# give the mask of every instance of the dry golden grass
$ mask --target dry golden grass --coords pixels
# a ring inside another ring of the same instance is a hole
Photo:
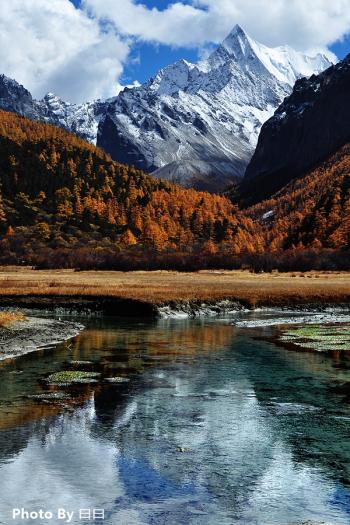
[[[0,312],[0,329],[5,328],[19,321],[21,321],[25,319],[25,315],[20,312]]]
[[[96,271],[78,272],[71,270],[37,271],[25,268],[0,268],[0,297],[31,295],[46,297],[62,296],[79,297],[112,297],[138,300],[156,304],[177,300],[205,300],[236,299],[245,302],[253,307],[260,304],[270,305],[291,304],[310,302],[322,303],[327,302],[350,302],[350,273],[340,272],[326,272],[253,274],[247,271],[203,271],[196,273],[184,273],[163,271],[147,272],[100,272]]]

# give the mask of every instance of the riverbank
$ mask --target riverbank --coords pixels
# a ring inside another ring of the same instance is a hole
[[[33,317],[26,317],[0,329],[0,361],[11,358],[15,358],[22,355],[32,352],[44,347],[53,346],[77,336],[84,327],[80,324],[75,322],[62,321]]]
[[[202,271],[195,273],[184,273],[168,271],[106,272],[93,271],[83,272],[76,272],[72,270],[62,270],[38,271],[27,268],[3,267],[0,271],[0,305],[47,309],[59,308],[77,311],[100,311],[109,314],[131,316],[156,316],[166,312],[182,311],[184,315],[190,316],[209,309],[215,313],[228,310],[253,309],[260,307],[315,308],[337,305],[347,307],[350,303],[350,273],[340,272],[324,272],[253,274],[248,271]]]

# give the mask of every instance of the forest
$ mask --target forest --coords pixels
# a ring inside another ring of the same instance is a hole
[[[350,269],[349,255],[350,243],[350,145],[346,146],[326,162],[304,177],[293,181],[271,199],[247,209],[241,209],[227,197],[183,188],[149,176],[131,166],[118,164],[100,149],[57,127],[29,120],[12,113],[0,112],[0,264],[30,265],[37,268],[116,269],[163,269],[196,270],[203,268],[250,268],[256,271],[307,269]]]

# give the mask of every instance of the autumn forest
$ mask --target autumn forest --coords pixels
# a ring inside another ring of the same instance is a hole
[[[60,128],[29,120],[12,113],[0,112],[0,264],[22,264],[42,268],[153,269],[159,268],[190,269],[223,267],[228,268],[249,267],[256,271],[276,269],[312,269],[317,263],[318,269],[350,269],[349,253],[350,245],[350,145],[344,147],[332,157],[302,178],[296,179],[270,199],[247,209],[241,208],[230,200],[230,196],[216,195],[184,188],[151,177],[132,167],[115,162],[101,150]]]

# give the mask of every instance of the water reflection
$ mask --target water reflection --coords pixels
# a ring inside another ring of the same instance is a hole
[[[329,388],[338,381],[348,380],[347,369],[323,355],[292,353],[256,338],[257,332],[246,329],[236,330],[228,322],[188,321],[131,324],[113,320],[96,320],[70,345],[62,345],[39,356],[28,355],[1,368],[0,441],[0,523],[15,523],[9,514],[12,507],[77,510],[81,508],[104,508],[109,524],[235,524],[254,525],[300,523],[307,520],[328,521],[338,525],[348,524],[350,520],[348,427],[349,409],[343,398]],[[124,375],[130,377],[129,383],[107,383],[79,388],[75,405],[44,404],[22,397],[42,392],[44,388],[38,379],[54,371],[65,369],[71,360],[89,361],[100,368],[105,376]],[[81,523],[77,514],[72,523]]]

